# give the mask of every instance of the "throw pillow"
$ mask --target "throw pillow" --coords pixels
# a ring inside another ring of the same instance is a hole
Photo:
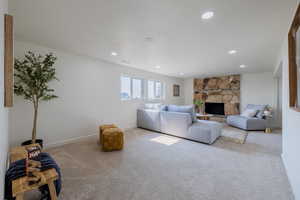
[[[260,119],[263,119],[264,116],[263,113],[266,109],[267,107],[267,105],[262,105],[248,104],[246,108],[247,109],[249,109],[258,110],[256,116],[254,116]]]
[[[243,110],[245,111],[240,115],[244,117],[250,117],[248,118],[255,117],[258,111],[259,110],[249,109],[245,109],[247,110]]]

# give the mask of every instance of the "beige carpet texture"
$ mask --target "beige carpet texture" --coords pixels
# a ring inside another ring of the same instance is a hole
[[[62,192],[59,199],[68,200],[197,200],[294,200],[280,155],[281,151],[281,133],[266,134],[262,132],[249,132],[245,144],[239,144],[222,137],[212,145],[207,145],[178,138],[141,129],[133,129],[125,132],[125,143],[124,150],[115,152],[102,152],[97,142],[97,137],[90,137],[77,142],[50,149],[48,151],[54,157],[61,168],[63,176],[63,183]]]
[[[246,131],[229,126],[225,124],[224,125],[221,135],[221,137],[224,141],[225,140],[237,143],[238,144],[244,144],[246,142],[247,134],[248,136],[248,131]]]

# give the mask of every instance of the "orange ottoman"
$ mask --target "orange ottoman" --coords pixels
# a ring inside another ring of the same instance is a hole
[[[102,145],[103,145],[102,141],[103,143],[103,131],[106,129],[113,128],[117,128],[117,126],[113,124],[109,124],[105,125],[99,126],[99,144]]]
[[[107,128],[109,129],[105,129],[102,134],[102,150],[105,151],[110,151],[121,150],[123,149],[124,139],[124,135],[122,130],[118,128]]]

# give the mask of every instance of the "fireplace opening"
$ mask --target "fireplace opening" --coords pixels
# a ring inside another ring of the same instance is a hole
[[[224,104],[225,103],[214,103],[206,102],[205,105],[205,113],[209,114],[220,115],[224,116],[225,115]]]

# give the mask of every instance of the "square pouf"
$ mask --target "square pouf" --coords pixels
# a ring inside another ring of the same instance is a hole
[[[106,124],[108,125],[103,125],[99,126],[99,144],[102,145],[103,145],[103,133],[105,129],[113,128],[117,128],[117,126],[113,124]]]
[[[124,135],[122,130],[118,128],[108,128],[103,131],[102,136],[103,140],[102,141],[102,150],[105,151],[110,151],[121,150],[123,149],[124,139]]]

